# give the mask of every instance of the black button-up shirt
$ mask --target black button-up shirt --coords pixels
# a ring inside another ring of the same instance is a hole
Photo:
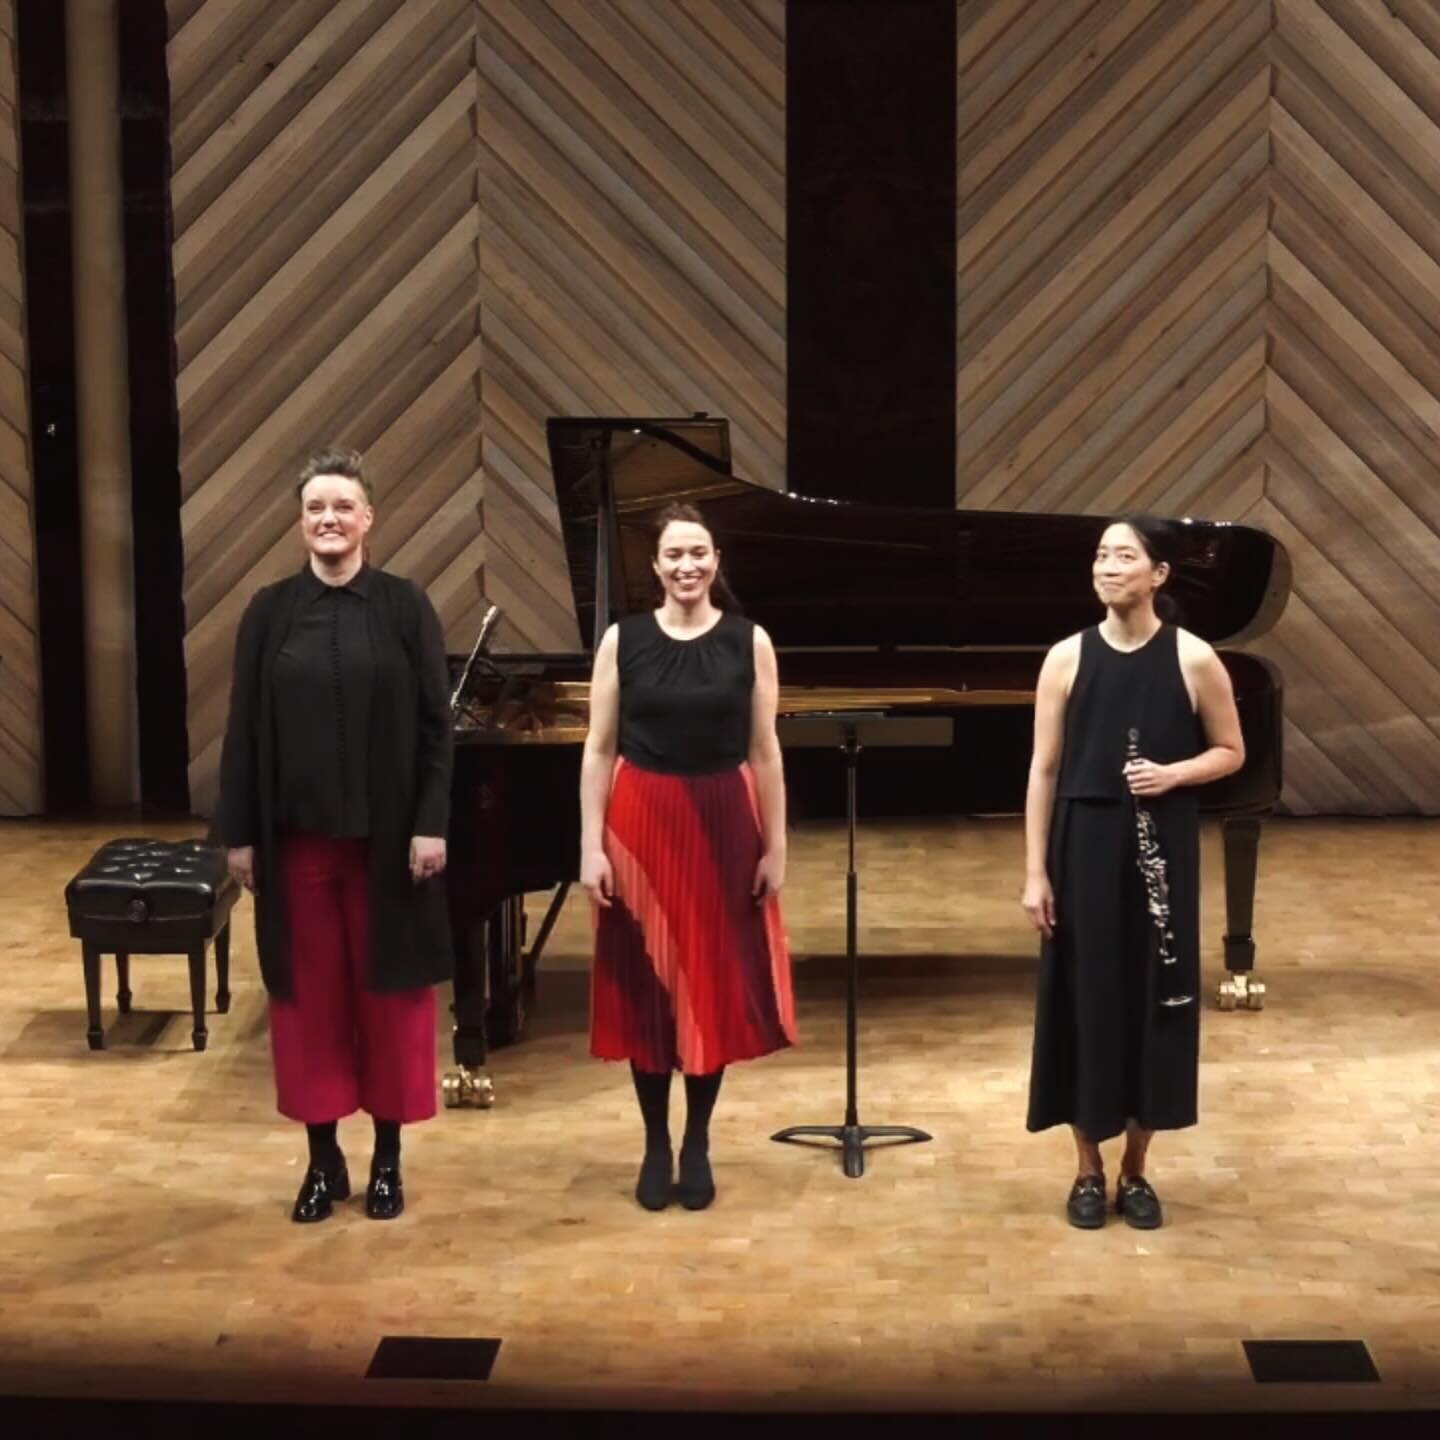
[[[347,585],[332,587],[306,568],[303,597],[278,656],[274,677],[279,773],[279,820],[285,830],[339,837],[363,837],[369,834],[368,765],[370,703],[375,669],[368,619],[369,570],[364,566]]]

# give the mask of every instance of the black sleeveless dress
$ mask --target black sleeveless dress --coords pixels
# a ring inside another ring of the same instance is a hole
[[[1160,1004],[1157,944],[1140,871],[1134,805],[1123,776],[1129,729],[1137,728],[1139,755],[1166,764],[1198,755],[1206,744],[1180,669],[1177,629],[1166,623],[1145,645],[1130,653],[1114,650],[1094,627],[1082,633],[1079,667],[1066,708],[1062,758],[1048,847],[1048,868],[1056,903],[1055,935],[1041,949],[1027,1129],[1034,1131],[1071,1123],[1096,1142],[1118,1135],[1131,1119],[1147,1130],[1179,1129],[1196,1124],[1199,1038],[1199,832],[1197,796],[1186,786],[1143,802],[1153,815],[1166,863],[1178,982],[1194,1001],[1171,1009]]]
[[[619,752],[605,816],[604,843],[615,880],[612,906],[597,908],[591,1008],[591,1052],[600,1059],[631,1060],[643,1071],[703,1074],[792,1045],[796,1037],[789,951],[776,898],[757,904],[752,889],[764,846],[757,790],[748,762],[754,682],[753,623],[727,611],[707,633],[684,641],[667,635],[652,612],[619,621]]]

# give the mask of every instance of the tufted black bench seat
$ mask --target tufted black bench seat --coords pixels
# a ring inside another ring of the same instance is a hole
[[[130,1012],[129,957],[133,954],[188,954],[193,1015],[192,1041],[195,1051],[206,1049],[205,994],[206,943],[215,940],[218,1011],[229,1011],[229,919],[241,889],[227,871],[224,852],[196,840],[116,839],[102,846],[67,886],[65,892],[71,935],[82,941],[90,1049],[104,1049],[100,996],[101,955],[115,953],[118,973],[118,1007],[122,1014]]]

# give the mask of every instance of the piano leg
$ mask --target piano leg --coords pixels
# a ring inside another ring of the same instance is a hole
[[[521,982],[525,1005],[528,1009],[533,1008],[539,959],[562,910],[571,887],[571,882],[565,881],[558,886],[550,902],[533,946],[524,954],[521,971]]]
[[[515,1043],[522,1037],[528,1020],[528,997],[524,981],[524,938],[526,925],[523,896],[511,896],[502,901],[484,924],[485,956],[489,985],[489,1001],[485,1011],[485,1034],[490,1046],[496,1048]]]
[[[1227,934],[1223,937],[1227,978],[1219,984],[1217,998],[1220,1009],[1227,1011],[1241,1009],[1261,1010],[1264,1004],[1265,986],[1253,978],[1256,947],[1253,937],[1253,912],[1256,889],[1261,821],[1257,816],[1224,819],[1222,827],[1225,877]]]
[[[486,1030],[486,1013],[488,998],[488,948],[485,940],[491,921],[487,920],[472,928],[455,930],[454,947],[456,960],[453,1007],[454,1027],[452,1040],[454,1067],[442,1077],[443,1102],[447,1108],[490,1108],[494,1102],[494,1087],[486,1068],[488,1056]]]
[[[515,1043],[523,1038],[534,1002],[539,959],[560,914],[570,889],[569,881],[559,884],[552,897],[533,945],[527,950],[528,923],[522,896],[514,896],[502,903],[491,924],[489,957],[490,999],[486,1014],[486,1036],[492,1049]]]
[[[453,1069],[442,1079],[446,1107],[490,1108],[494,1102],[494,1085],[485,1070],[489,1049],[516,1043],[523,1037],[533,1004],[539,958],[569,894],[570,882],[560,884],[550,902],[534,945],[525,950],[527,923],[523,896],[508,896],[468,933],[455,935],[456,969],[454,996]]]

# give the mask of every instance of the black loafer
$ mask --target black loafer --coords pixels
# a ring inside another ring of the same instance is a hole
[[[656,1211],[664,1209],[669,1202],[673,1181],[673,1152],[668,1149],[647,1150],[640,1169],[635,1192],[638,1203],[647,1210]]]
[[[713,1202],[716,1192],[707,1151],[682,1147],[679,1159],[679,1177],[675,1192],[682,1205],[689,1210],[698,1210],[706,1208]]]
[[[330,1172],[313,1165],[308,1168],[292,1211],[292,1219],[297,1223],[314,1223],[328,1218],[333,1212],[333,1202],[346,1200],[351,1193],[347,1167],[342,1159],[337,1170]]]
[[[1078,1228],[1102,1228],[1105,1222],[1106,1212],[1106,1196],[1103,1176],[1083,1176],[1076,1179],[1069,1196],[1066,1209],[1068,1221]]]
[[[373,1165],[367,1191],[365,1208],[368,1218],[379,1220],[393,1219],[400,1215],[405,1207],[400,1171],[398,1165]]]
[[[1121,1177],[1117,1185],[1116,1200],[1116,1212],[1124,1218],[1127,1224],[1138,1229],[1158,1229],[1163,1224],[1163,1214],[1160,1202],[1154,1190],[1143,1177]]]

